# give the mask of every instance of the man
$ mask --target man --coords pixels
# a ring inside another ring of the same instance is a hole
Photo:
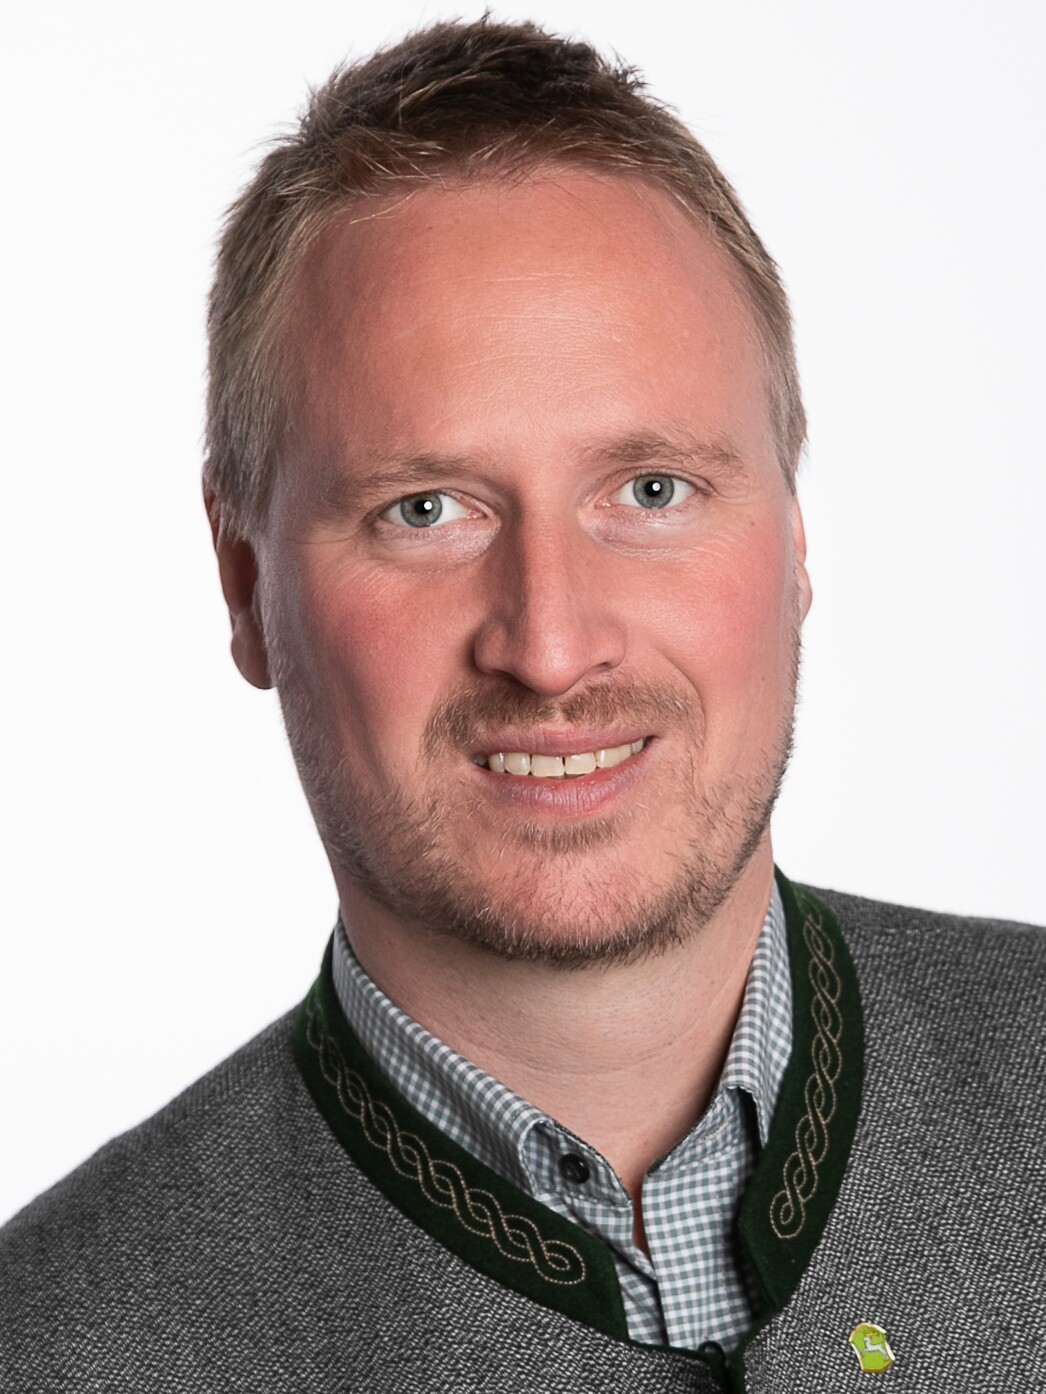
[[[211,316],[212,363],[206,493],[238,667],[253,685],[277,686],[294,754],[336,881],[342,917],[306,1002],[150,1121],[112,1144],[10,1223],[2,1237],[3,1390],[841,1390],[876,1372],[909,1389],[1031,1390],[1045,1350],[1041,1028],[1044,937],[1028,927],[956,920],[795,887],[774,871],[768,823],[789,751],[801,625],[811,599],[794,477],[804,432],[786,301],[774,267],[721,173],[680,124],[589,49],[520,25],[440,25],[332,78],[233,209],[221,245]]]

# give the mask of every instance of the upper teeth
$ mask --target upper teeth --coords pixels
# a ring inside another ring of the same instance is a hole
[[[563,756],[553,756],[520,752],[498,752],[485,757],[476,757],[476,763],[487,767],[494,772],[524,776],[529,775],[546,778],[556,778],[589,774],[598,769],[612,768],[641,751],[646,743],[644,738],[615,747]]]

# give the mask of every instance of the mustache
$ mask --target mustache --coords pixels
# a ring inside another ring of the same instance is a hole
[[[491,728],[551,724],[592,725],[637,724],[659,729],[691,720],[694,704],[685,696],[664,686],[620,678],[555,699],[544,698],[521,688],[468,688],[440,702],[427,726],[424,739],[425,754],[433,758],[450,748],[478,743]]]

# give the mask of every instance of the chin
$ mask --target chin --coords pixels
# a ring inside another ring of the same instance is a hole
[[[507,960],[569,968],[628,963],[664,954],[700,933],[728,897],[762,838],[762,824],[731,853],[695,846],[693,840],[661,833],[658,840],[679,850],[650,857],[646,846],[622,846],[620,830],[596,824],[553,827],[537,824],[523,846],[514,836],[512,847],[486,861],[474,845],[469,856],[430,845],[413,861],[398,857],[399,875],[394,878],[384,866],[372,873],[356,856],[353,866],[340,865],[363,895],[397,918]]]
[[[480,904],[444,904],[439,931],[501,958],[568,968],[631,962],[661,955],[699,932],[722,902],[729,888],[713,889],[688,877],[683,884],[668,886],[658,892],[647,882],[639,892],[604,886],[593,896],[588,880],[572,894],[561,895],[552,890],[509,897],[503,894]]]

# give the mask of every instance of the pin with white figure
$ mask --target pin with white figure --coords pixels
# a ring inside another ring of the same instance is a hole
[[[850,1333],[849,1340],[863,1372],[876,1374],[886,1372],[895,1362],[895,1357],[887,1339],[885,1329],[873,1323],[862,1322]]]

